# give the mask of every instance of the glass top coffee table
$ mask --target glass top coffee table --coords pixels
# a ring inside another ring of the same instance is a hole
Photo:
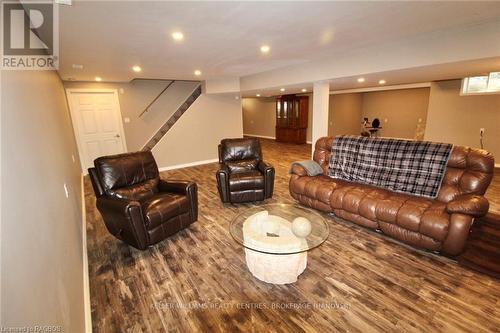
[[[329,234],[329,227],[325,219],[317,212],[297,205],[285,204],[270,204],[250,208],[235,218],[230,225],[230,232],[234,239],[244,247],[248,269],[257,278],[265,282],[277,284],[283,284],[296,282],[298,277],[305,269],[307,265],[307,251],[321,245],[327,238]]]

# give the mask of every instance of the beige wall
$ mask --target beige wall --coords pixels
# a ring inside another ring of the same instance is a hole
[[[145,144],[162,125],[177,109],[185,100],[197,86],[197,82],[190,82],[176,81],[168,89],[153,105],[150,110],[141,117],[138,116],[145,108],[166,86],[171,81],[145,80],[135,80],[129,83],[108,83],[86,82],[64,82],[65,88],[82,89],[117,89],[118,93],[122,118],[130,118],[130,123],[123,123],[127,144],[128,151],[136,151],[141,149]]]
[[[367,116],[370,122],[375,118],[379,118],[381,125],[380,136],[389,137],[414,139],[417,127],[417,125],[425,123],[427,116],[427,111],[429,99],[429,88],[418,88],[412,89],[391,90],[363,93],[363,98],[362,119]]]
[[[208,95],[202,94],[191,106],[166,134],[153,150],[154,155],[160,168],[170,167],[174,165],[194,163],[201,161],[217,160],[218,156],[217,146],[222,138],[229,138],[242,137],[243,133],[242,124],[242,114],[241,99],[235,99],[235,94],[215,95]]]
[[[500,163],[500,94],[471,96],[459,96],[461,80],[433,82],[431,88],[425,136],[426,140],[452,143],[458,145],[463,145],[473,147],[479,147],[479,134],[480,128],[485,128],[484,143],[484,148],[492,153],[496,158],[496,164]]]
[[[2,217],[1,252],[1,326],[61,325],[65,332],[84,332],[83,259],[82,244],[81,180],[79,163],[63,87],[58,75],[52,71],[2,71],[1,128]],[[69,199],[65,197],[64,182],[68,185]],[[72,155],[77,159],[73,163]]]
[[[363,95],[359,93],[352,93],[350,94],[340,94],[330,95],[329,112],[329,119],[328,134],[329,136],[344,135],[359,135],[360,133],[362,117]]]
[[[276,100],[274,97],[270,98],[265,98],[243,98],[242,101],[243,125],[243,133],[246,135],[251,135],[262,136],[271,138],[275,138],[276,114]]]

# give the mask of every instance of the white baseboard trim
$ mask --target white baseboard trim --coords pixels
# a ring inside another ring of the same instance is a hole
[[[206,164],[214,163],[220,161],[217,159],[210,159],[208,160],[204,160],[187,163],[183,164],[179,164],[165,167],[158,168],[160,172],[165,171],[183,168],[201,165]]]
[[[306,141],[307,144],[312,144],[312,141]]]
[[[253,134],[245,134],[244,132],[243,136],[246,136],[255,137],[269,139],[275,140],[277,138],[269,136],[265,136]]]
[[[84,307],[84,315],[85,333],[92,333],[91,305],[90,294],[89,280],[88,259],[87,246],[86,223],[85,194],[84,187],[84,176],[82,173],[81,180],[81,188],[82,222],[82,238],[83,270],[83,285]]]

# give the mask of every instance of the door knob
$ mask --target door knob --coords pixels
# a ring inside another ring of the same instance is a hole
[[[118,138],[121,136],[118,134],[116,134],[115,137]]]

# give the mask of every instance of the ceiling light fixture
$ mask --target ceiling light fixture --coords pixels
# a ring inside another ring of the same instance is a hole
[[[135,72],[141,72],[142,70],[143,69],[139,66],[136,65],[132,67],[132,70]]]
[[[260,94],[256,94],[256,97],[260,97],[261,95]]]
[[[281,88],[280,91],[283,92],[285,91],[285,88]]]
[[[95,77],[95,81],[100,82],[102,81],[102,78],[100,77]]]
[[[357,81],[357,82],[361,83],[365,82],[365,78],[361,77],[362,78],[358,78]]]
[[[270,50],[270,46],[266,45],[262,45],[260,48],[261,53],[267,54],[267,52],[268,54]]]
[[[300,91],[304,92],[307,92],[307,89],[304,88]]]
[[[195,70],[194,73],[196,76],[199,76],[203,73],[199,70]]]
[[[184,38],[184,36],[182,32],[176,31],[171,34],[172,38],[176,41],[182,41]]]
[[[382,79],[381,81],[380,79],[378,83],[381,84],[381,85],[386,83],[386,81]]]

